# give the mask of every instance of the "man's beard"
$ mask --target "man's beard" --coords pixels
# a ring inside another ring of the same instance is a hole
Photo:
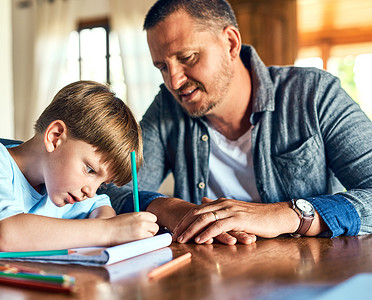
[[[220,103],[218,102],[210,102],[209,101],[208,106],[204,106],[199,109],[195,111],[191,112],[187,110],[183,107],[182,107],[185,112],[192,118],[199,118],[204,116],[215,107]]]

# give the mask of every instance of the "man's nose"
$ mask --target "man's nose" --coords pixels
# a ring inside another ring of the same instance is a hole
[[[187,77],[186,75],[183,67],[178,65],[174,65],[176,66],[170,66],[169,69],[169,85],[171,89],[176,90],[177,90],[183,86],[187,81]]]

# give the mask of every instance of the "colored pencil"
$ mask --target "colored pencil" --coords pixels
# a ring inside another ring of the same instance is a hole
[[[35,251],[15,252],[0,252],[0,258],[9,258],[20,257],[37,256],[41,256],[60,255],[65,255],[73,252],[67,249],[62,249],[64,250],[53,250],[39,251]]]
[[[45,271],[39,269],[21,266],[20,266],[13,264],[6,264],[0,263],[0,271],[5,272],[19,272],[37,274],[45,274]]]
[[[13,278],[1,277],[0,275],[0,284],[4,284],[18,287],[22,287],[31,289],[47,291],[52,292],[66,293],[69,294],[73,292],[74,290],[74,286],[66,286],[62,284],[53,283],[49,282],[41,281],[31,280],[20,278]]]
[[[153,279],[160,276],[170,272],[174,270],[184,264],[191,261],[191,253],[189,252],[167,263],[156,268],[148,273],[148,278]]]
[[[15,273],[11,272],[0,272],[0,277],[18,278],[34,280],[58,283],[68,285],[73,285],[75,282],[75,278],[68,275],[48,274],[43,274],[45,275],[39,274],[23,273],[19,272]]]
[[[138,190],[137,175],[136,162],[135,151],[132,151],[131,154],[131,166],[132,176],[133,192],[134,210],[135,212],[139,212],[139,199]]]

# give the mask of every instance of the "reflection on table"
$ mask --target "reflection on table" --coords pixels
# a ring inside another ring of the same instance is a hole
[[[354,237],[341,237],[332,239],[322,238],[303,238],[282,237],[271,239],[261,239],[252,245],[239,245],[229,246],[220,244],[206,245],[184,244],[173,243],[170,248],[174,258],[188,252],[192,252],[192,262],[157,280],[150,280],[147,275],[154,266],[155,255],[160,259],[171,259],[171,254],[169,249],[156,253],[152,253],[105,268],[73,266],[69,265],[39,264],[21,263],[25,266],[39,267],[48,272],[68,274],[77,278],[77,293],[73,295],[62,295],[3,286],[0,286],[0,299],[51,299],[113,299],[175,299],[180,300],[189,299],[308,299],[320,295],[337,284],[357,274],[372,272],[372,235]],[[302,294],[303,298],[295,297]]]

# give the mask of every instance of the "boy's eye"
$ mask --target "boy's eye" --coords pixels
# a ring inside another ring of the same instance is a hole
[[[166,71],[167,67],[166,65],[162,65],[158,67],[161,72],[162,72]]]
[[[86,172],[89,174],[95,174],[96,173],[94,169],[87,165],[86,166]]]

